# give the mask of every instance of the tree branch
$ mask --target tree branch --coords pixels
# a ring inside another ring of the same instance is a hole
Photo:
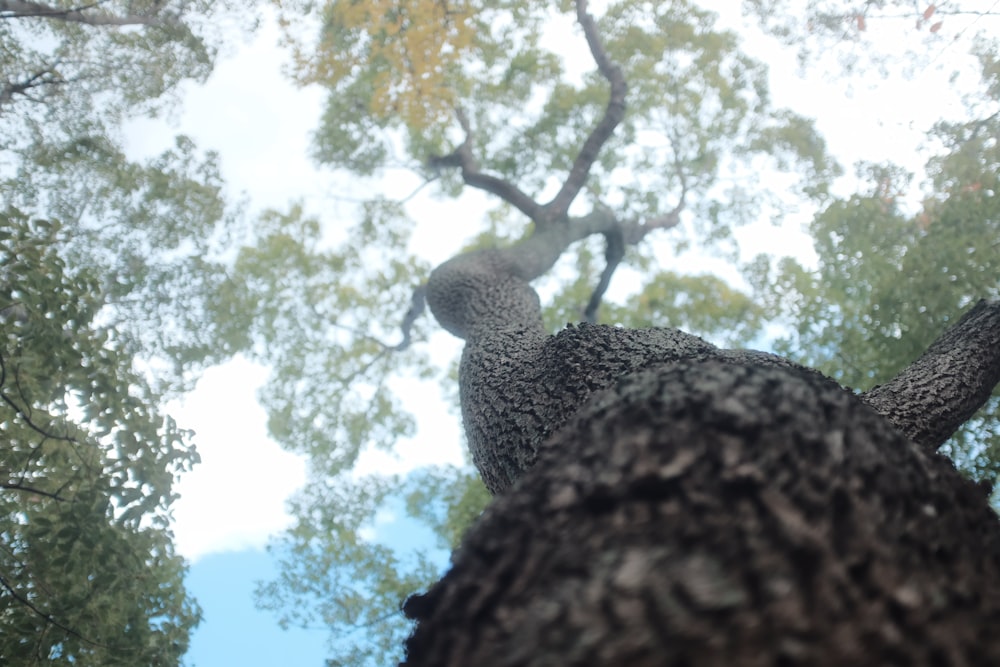
[[[408,348],[411,343],[411,333],[412,327],[416,320],[423,312],[425,308],[426,285],[418,285],[414,290],[411,301],[411,305],[404,317],[401,327],[403,337],[400,343],[394,347],[394,351],[402,351]]]
[[[7,81],[0,88],[0,111],[5,106],[12,104],[16,96],[20,95],[34,101],[39,101],[28,93],[33,89],[53,85],[58,85],[66,83],[65,79],[59,76],[53,67],[47,67],[19,81]]]
[[[545,222],[563,219],[567,214],[569,207],[586,183],[589,173],[601,150],[625,115],[627,84],[620,67],[611,61],[605,50],[592,15],[587,13],[587,0],[576,0],[577,20],[583,29],[589,48],[601,74],[610,83],[610,98],[603,117],[585,141],[571,168],[566,180],[554,198],[542,207],[542,215]]]
[[[1000,380],[1000,298],[980,301],[939,338],[914,362],[886,384],[873,388],[862,395],[862,399],[918,445],[935,451],[985,403]]]
[[[450,167],[459,168],[466,184],[496,195],[519,210],[541,227],[557,220],[565,220],[569,207],[586,183],[591,169],[601,150],[625,116],[627,84],[621,70],[607,55],[593,17],[588,13],[586,0],[576,0],[577,19],[583,30],[592,55],[600,72],[610,84],[610,97],[604,115],[585,141],[578,154],[563,185],[553,199],[542,206],[512,183],[481,171],[472,153],[472,131],[467,117],[462,109],[455,111],[465,135],[464,142],[449,155],[431,157],[427,164],[432,168]]]
[[[164,22],[159,15],[139,15],[131,14],[123,16],[117,16],[104,12],[84,13],[95,7],[96,3],[75,8],[67,9],[58,8],[40,3],[27,0],[0,0],[0,19],[37,17],[53,19],[94,26],[103,25],[119,26],[134,25],[155,25]]]
[[[681,200],[675,208],[666,214],[638,223],[619,222],[612,216],[608,215],[615,223],[612,229],[604,233],[607,243],[605,255],[606,265],[584,311],[584,322],[596,323],[598,309],[615,270],[624,257],[626,247],[637,245],[651,232],[658,229],[669,229],[679,224],[681,212],[685,204],[683,190]]]
[[[53,493],[19,483],[3,482],[5,483],[0,483],[0,488],[8,490],[19,491],[40,496],[47,497],[58,502],[66,502],[66,499],[61,496],[57,493]]]
[[[470,123],[463,109],[459,108],[456,112],[457,119],[465,134],[464,142],[450,154],[443,156],[432,156],[428,161],[428,166],[436,170],[444,167],[459,168],[464,182],[468,185],[497,196],[523,213],[533,221],[539,218],[540,205],[533,199],[513,184],[503,179],[482,172],[472,152],[473,135]]]
[[[32,612],[47,623],[73,636],[89,645],[106,649],[111,647],[91,640],[70,627],[59,622],[51,615],[43,611],[36,606],[27,598],[19,594],[3,575],[0,575],[0,585],[16,600],[25,606]]]
[[[7,395],[4,389],[7,377],[7,371],[6,364],[1,354],[0,357],[0,401],[6,404],[20,417],[29,428],[45,438],[67,442],[76,444],[78,441],[74,437],[67,435],[58,435],[50,432],[34,422],[31,416],[30,404],[24,396],[23,390],[18,390],[27,407],[23,408]],[[18,380],[15,376],[15,384]]]

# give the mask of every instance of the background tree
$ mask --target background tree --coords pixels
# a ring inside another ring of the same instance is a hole
[[[237,210],[227,210],[221,197],[222,185],[215,154],[201,154],[189,139],[180,136],[173,147],[154,158],[139,163],[128,158],[122,147],[122,125],[129,119],[169,111],[182,81],[204,81],[214,65],[224,29],[253,26],[236,16],[243,3],[184,2],[106,2],[82,7],[69,3],[3,3],[0,7],[0,47],[4,54],[1,78],[6,91],[0,95],[0,151],[5,163],[0,182],[6,204],[33,216],[61,220],[67,230],[60,252],[72,266],[89,266],[102,280],[101,289],[117,330],[152,355],[158,355],[171,364],[210,362],[226,357],[225,335],[212,327],[206,312],[223,289],[225,271],[214,251],[227,234],[237,233]],[[179,377],[172,366],[157,380],[175,382]]]
[[[955,2],[907,2],[900,0],[873,2],[842,3],[824,0],[813,0],[804,3],[793,0],[749,0],[741,3],[745,15],[755,18],[765,31],[797,49],[800,62],[804,65],[818,61],[863,74],[877,71],[884,73],[899,66],[912,73],[940,57],[940,53],[958,42],[964,46],[981,40],[992,41],[991,27],[999,14],[994,9]],[[886,45],[892,41],[902,44],[908,58],[900,62]],[[906,39],[896,40],[892,38],[904,34]]]
[[[237,231],[237,214],[224,203],[216,156],[202,153],[184,136],[158,157],[137,163],[122,150],[122,125],[131,118],[168,111],[180,83],[207,78],[216,58],[223,23],[233,24],[238,3],[172,2],[0,3],[0,191],[4,209],[0,213],[0,425],[5,440],[0,452],[0,660],[6,664],[177,665],[201,613],[182,585],[185,566],[173,550],[170,517],[174,478],[198,461],[189,434],[180,430],[160,409],[165,397],[191,380],[187,372],[225,356],[224,331],[210,326],[225,303],[225,265],[219,259],[216,242]]]

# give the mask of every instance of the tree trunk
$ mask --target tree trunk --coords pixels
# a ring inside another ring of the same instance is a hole
[[[988,504],[986,491],[961,476],[935,449],[988,397],[1000,376],[1000,302],[983,300],[898,378],[860,397],[815,372],[770,354],[721,349],[674,329],[629,330],[583,324],[550,337],[542,328],[538,298],[528,282],[554,263],[560,244],[545,230],[511,248],[460,255],[436,269],[427,285],[427,301],[441,325],[466,340],[460,372],[463,418],[474,462],[496,498],[453,556],[453,568],[427,594],[409,599],[403,610],[419,622],[407,645],[407,666],[482,667],[725,665],[1000,665],[1000,523]]]
[[[567,424],[540,445],[535,465],[489,507],[453,558],[453,569],[425,595],[409,599],[404,611],[420,621],[407,646],[407,665],[466,666],[861,665],[998,665],[1000,655],[1000,527],[980,488],[961,477],[948,460],[912,443],[854,394],[810,371],[723,360],[678,362],[631,374],[592,396]]]

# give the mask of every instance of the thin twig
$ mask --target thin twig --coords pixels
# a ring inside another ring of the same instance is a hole
[[[18,593],[2,574],[0,577],[0,585],[16,600],[24,605],[47,623],[77,638],[87,644],[101,648],[108,649],[111,647],[92,640],[86,637],[77,631],[59,622],[51,615],[41,610],[37,607],[29,600]]]
[[[64,502],[68,499],[61,497],[58,493],[54,493],[17,483],[0,483],[0,488],[11,490],[21,491],[47,497],[59,502]]]
[[[23,408],[20,406],[3,391],[7,376],[7,369],[2,355],[0,355],[0,399],[15,411],[15,412],[24,421],[26,425],[37,433],[47,438],[73,443],[78,443],[76,439],[70,436],[62,436],[51,433],[40,426],[34,423],[30,415],[30,408]],[[16,377],[15,379],[21,398],[26,401],[23,390],[20,387]]]

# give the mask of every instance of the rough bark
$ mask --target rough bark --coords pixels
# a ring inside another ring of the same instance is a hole
[[[441,326],[467,341],[459,370],[463,419],[474,462],[491,493],[501,493],[533,464],[540,443],[564,424],[593,392],[609,387],[621,376],[658,363],[709,359],[748,360],[756,364],[794,366],[790,361],[755,351],[719,349],[692,335],[673,329],[628,330],[603,326],[570,327],[552,337],[544,333],[538,298],[528,281],[548,271],[567,244],[566,237],[554,231],[538,233],[512,248],[474,252],[453,258],[435,270],[427,284],[427,301]],[[935,450],[984,403],[1000,379],[1000,301],[981,301],[922,355],[893,380],[864,394],[861,398],[920,446]]]
[[[795,369],[710,361],[673,364],[629,376],[592,398],[572,420],[541,447],[537,463],[512,490],[497,499],[466,538],[446,576],[425,595],[410,599],[404,611],[420,621],[407,646],[407,664],[446,667],[737,665],[1000,665],[1000,525],[977,487],[960,476],[948,460],[914,445],[853,394],[814,374]]]
[[[1000,299],[980,301],[946,332],[918,359],[888,383],[873,388],[863,395],[864,400],[916,443],[931,450],[936,450],[983,405],[1000,380]]]
[[[534,464],[541,443],[560,428],[595,392],[611,386],[623,376],[659,363],[712,359],[736,361],[743,360],[762,365],[793,365],[780,357],[755,351],[722,350],[699,338],[676,329],[627,329],[598,325],[569,326],[553,337],[515,327],[496,328],[470,339],[463,352],[460,367],[460,390],[464,425],[473,460],[486,485],[494,495],[503,492]]]

